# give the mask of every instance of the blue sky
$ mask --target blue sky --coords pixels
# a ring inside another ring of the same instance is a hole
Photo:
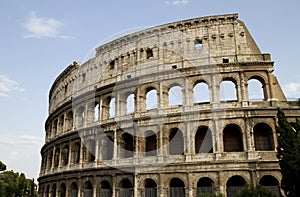
[[[104,40],[120,32],[130,29],[157,25],[179,20],[210,15],[215,15],[231,13],[238,13],[240,18],[247,26],[262,52],[271,54],[275,64],[275,73],[288,98],[300,98],[300,75],[299,71],[300,43],[299,11],[300,5],[299,1],[259,0],[246,1],[234,0],[227,1],[223,0],[154,0],[150,1],[136,0],[84,1],[80,0],[42,1],[38,0],[25,1],[11,0],[0,2],[1,11],[0,16],[1,29],[0,46],[0,121],[0,160],[6,163],[8,168],[16,171],[25,172],[26,176],[36,178],[39,172],[40,160],[39,152],[44,140],[44,123],[47,117],[48,101],[48,93],[51,85],[60,72],[74,61],[83,61],[90,52]]]

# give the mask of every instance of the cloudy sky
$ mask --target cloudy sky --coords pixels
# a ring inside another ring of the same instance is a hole
[[[0,1],[1,10],[0,15],[1,30],[0,45],[0,124],[0,160],[7,164],[8,168],[25,173],[27,177],[38,178],[40,159],[39,151],[44,141],[44,123],[47,116],[48,102],[48,92],[57,75],[74,61],[82,62],[98,44],[114,35],[124,31],[163,24],[168,22],[202,16],[232,13],[238,13],[240,19],[244,21],[255,39],[262,52],[271,53],[272,58],[275,62],[275,73],[287,97],[293,99],[300,97],[300,65],[298,57],[300,57],[300,27],[299,23],[300,15],[300,3],[296,0],[285,1],[273,0],[256,0],[248,1],[232,0],[228,1],[222,0],[154,0],[150,1],[136,0],[84,1],[80,0],[42,1],[34,0],[28,1],[18,0]]]

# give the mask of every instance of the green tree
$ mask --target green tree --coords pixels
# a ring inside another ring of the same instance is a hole
[[[264,188],[260,186],[257,186],[255,187],[251,185],[245,187],[238,193],[236,197],[275,197],[275,195],[269,191]]]
[[[282,178],[281,183],[282,188],[285,192],[288,197],[293,197],[300,196],[300,131],[300,122],[297,118],[295,125],[292,126],[288,121],[284,113],[281,109],[278,109],[277,115],[278,119],[278,124],[276,130],[278,137],[277,158],[278,158],[282,174]]]
[[[22,172],[19,176],[19,173],[16,173],[12,171],[5,171],[0,174],[0,197],[10,197],[15,196],[13,197],[33,196],[37,196],[36,185],[34,182],[34,179],[27,179],[25,175]]]
[[[0,172],[6,170],[6,165],[0,161]]]

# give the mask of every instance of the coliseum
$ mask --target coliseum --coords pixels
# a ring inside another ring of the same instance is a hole
[[[295,101],[287,101],[279,84],[273,73],[274,65],[270,55],[262,53],[243,22],[239,20],[237,14],[222,15],[197,18],[170,23],[146,29],[115,39],[96,48],[95,56],[83,63],[75,62],[67,67],[54,81],[49,94],[49,115],[45,124],[46,136],[44,145],[41,150],[42,160],[39,179],[39,197],[140,197],[196,197],[201,193],[222,194],[226,197],[234,197],[241,188],[247,184],[260,185],[272,191],[278,197],[281,192],[280,186],[281,174],[276,154],[277,138],[275,129],[277,108],[282,108],[290,122],[294,122],[300,111]]]

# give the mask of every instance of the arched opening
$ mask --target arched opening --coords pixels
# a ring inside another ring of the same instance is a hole
[[[69,161],[69,147],[67,144],[62,150],[62,163],[63,165],[67,165]]]
[[[258,80],[253,78],[249,80],[248,81],[248,91],[249,101],[261,101],[265,99],[264,95],[264,91],[262,83]]]
[[[208,195],[215,195],[214,182],[213,180],[207,177],[202,177],[204,178],[200,178],[197,184],[197,195],[205,194]]]
[[[272,151],[275,149],[274,146],[273,133],[272,128],[268,125],[264,123],[259,123],[255,125],[253,129],[254,133],[255,149],[258,151]]]
[[[193,89],[194,97],[194,103],[205,103],[210,102],[210,94],[208,85],[204,82],[200,82],[196,84]]]
[[[114,118],[115,117],[116,105],[116,99],[115,98],[111,98],[110,102],[109,103],[109,118]]]
[[[102,159],[105,160],[111,160],[113,157],[114,144],[113,139],[111,136],[107,136],[103,138],[105,139],[104,140],[102,146]]]
[[[66,197],[66,186],[63,182],[60,186],[59,193],[61,194],[58,196],[62,197]]]
[[[111,197],[112,195],[112,191],[110,183],[107,181],[102,181],[100,184],[100,190],[99,194],[100,192],[100,197]]]
[[[151,90],[146,93],[146,110],[157,109],[158,104],[157,91],[154,89]]]
[[[55,137],[57,134],[57,128],[58,120],[57,119],[55,120],[54,121],[52,125],[52,134],[53,136],[51,137]]]
[[[64,121],[65,121],[64,115],[61,115],[59,119],[58,126],[58,134],[64,133],[63,132],[64,128],[63,130]]]
[[[178,106],[182,105],[183,101],[182,103],[182,88],[180,86],[176,85],[176,86],[171,87],[168,94],[169,95],[168,99],[169,97],[169,106]]]
[[[195,150],[196,154],[201,153],[212,153],[213,151],[213,146],[212,135],[211,131],[208,127],[204,126],[200,126],[202,127],[199,127],[196,133],[195,138]]]
[[[84,125],[85,117],[85,108],[82,106],[78,108],[77,115],[77,124],[80,128],[81,127]]]
[[[246,184],[246,182],[244,178],[240,176],[233,176],[227,181],[226,185],[227,187],[226,191],[227,193],[227,197],[235,197]]]
[[[183,134],[180,129],[176,128],[174,128],[170,130],[169,139],[169,154],[172,155],[183,155],[184,153],[184,139]]]
[[[70,197],[78,197],[78,188],[77,183],[73,182],[70,187]]]
[[[83,197],[92,197],[93,195],[93,186],[91,182],[90,181],[86,181],[83,186]]]
[[[73,126],[73,111],[69,111],[67,114],[66,123],[66,127],[67,131],[72,130]]]
[[[50,187],[49,184],[46,188],[45,193],[45,197],[49,197],[50,191]]]
[[[52,197],[56,197],[57,191],[57,187],[55,183],[52,187],[51,196]]]
[[[146,58],[148,59],[152,59],[154,57],[153,52],[153,50],[149,48],[146,50]]]
[[[86,155],[87,156],[86,160],[87,162],[91,162],[95,161],[95,153],[96,145],[95,140],[91,139],[87,141],[87,148],[86,146],[87,150]]]
[[[131,182],[127,179],[126,178],[124,179],[120,182],[119,188],[120,188],[118,192],[118,196],[127,197],[133,197],[133,186]]]
[[[225,80],[221,82],[220,87],[220,101],[235,101],[239,100],[237,98],[237,93],[236,86],[234,82],[230,80]]]
[[[54,167],[58,167],[59,166],[60,154],[60,148],[56,147],[54,157]]]
[[[99,120],[99,115],[100,107],[98,103],[95,103],[94,111],[94,115],[93,118],[94,116],[93,120],[94,122],[98,122]]]
[[[240,129],[237,125],[230,124],[225,127],[223,131],[223,137],[224,151],[227,152],[242,152],[243,150],[243,144],[242,135]]]
[[[80,161],[80,143],[78,142],[76,143],[74,143],[72,147],[72,163],[75,164],[79,163]]]
[[[157,186],[156,182],[152,179],[149,178],[145,180],[145,186],[144,195],[141,196],[148,197],[157,197]]]
[[[124,133],[122,136],[122,141],[121,143],[123,151],[122,150],[123,154],[124,155],[120,155],[124,157],[122,158],[128,158],[133,157],[133,154],[135,149],[134,142],[134,138],[131,134],[127,133]]]
[[[183,181],[181,179],[177,178],[172,178],[170,182],[169,195],[169,197],[185,197],[185,185]]]
[[[157,138],[156,134],[152,131],[148,131],[147,130],[146,135],[145,144],[146,142],[145,151],[145,156],[156,156],[157,154]]]
[[[259,182],[260,185],[271,192],[277,197],[281,196],[280,192],[279,181],[274,177],[270,175],[266,175],[262,177]]]
[[[48,154],[48,162],[47,167],[48,165],[48,170],[50,170],[52,166],[53,154],[53,150],[50,150]]]
[[[135,103],[134,94],[131,94],[127,97],[126,102],[126,114],[130,114],[134,113],[135,107]]]

